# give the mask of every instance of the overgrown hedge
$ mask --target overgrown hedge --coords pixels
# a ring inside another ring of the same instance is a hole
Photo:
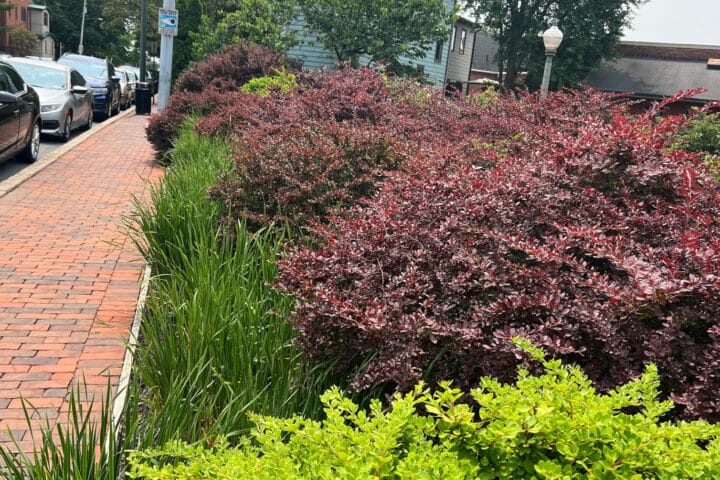
[[[720,476],[720,427],[701,422],[674,424],[660,422],[672,403],[658,401],[658,370],[652,366],[639,378],[605,395],[598,395],[580,369],[562,366],[558,360],[544,363],[545,374],[535,377],[522,370],[516,385],[504,385],[492,378],[483,378],[472,394],[477,407],[457,402],[464,394],[446,386],[432,394],[420,384],[406,395],[396,395],[388,411],[376,400],[369,411],[362,410],[335,388],[322,395],[327,419],[319,422],[297,417],[282,419],[253,415],[256,428],[237,450],[221,443],[210,448],[173,442],[159,449],[130,454],[131,478],[155,480],[221,478],[268,479],[481,479],[559,479],[582,478],[628,479],[706,479]]]

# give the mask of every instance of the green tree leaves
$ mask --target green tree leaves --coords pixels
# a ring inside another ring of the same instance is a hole
[[[352,61],[354,65],[358,64],[360,56],[365,55],[371,64],[381,61],[387,62],[391,70],[399,66],[399,57],[418,58],[424,56],[428,48],[436,42],[447,39],[455,11],[449,11],[443,0],[303,0],[301,7],[308,31],[318,37],[320,43],[328,50],[335,53],[339,61]]]
[[[296,44],[297,40],[294,31],[289,30],[287,26],[297,13],[295,8],[297,4],[297,0],[237,0],[229,11],[222,10],[204,13],[198,30],[190,33],[195,60],[199,60],[210,54],[222,52],[229,45],[245,41],[268,47],[277,51],[284,50]]]

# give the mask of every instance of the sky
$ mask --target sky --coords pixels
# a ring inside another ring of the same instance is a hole
[[[720,46],[720,0],[652,0],[639,7],[635,12],[632,29],[626,30],[623,40],[630,41]]]

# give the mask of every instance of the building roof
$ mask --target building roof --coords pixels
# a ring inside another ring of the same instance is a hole
[[[640,97],[650,98],[671,97],[679,91],[700,87],[706,88],[707,92],[692,97],[689,101],[701,103],[720,99],[720,70],[708,68],[707,59],[702,61],[675,60],[651,58],[638,58],[624,57],[611,61],[603,62],[598,68],[587,76],[585,81],[588,85],[604,91],[613,92],[631,92]]]

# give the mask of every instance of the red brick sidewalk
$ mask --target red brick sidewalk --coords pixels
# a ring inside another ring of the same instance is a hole
[[[160,176],[160,169],[153,164],[152,150],[145,138],[144,130],[148,117],[136,115],[132,112],[88,136],[45,168],[0,199],[0,444],[7,446],[9,428],[25,449],[32,447],[21,405],[21,396],[37,407],[41,418],[47,417],[52,422],[61,421],[67,409],[68,390],[84,379],[91,388],[104,393],[109,374],[116,389],[140,287],[143,263],[128,237],[122,219],[133,211],[132,195],[142,197],[147,194],[147,180]]]

